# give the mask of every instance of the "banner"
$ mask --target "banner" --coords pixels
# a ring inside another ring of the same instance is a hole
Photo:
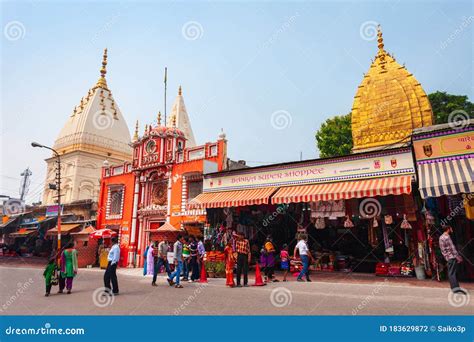
[[[203,187],[204,192],[222,191],[264,187],[309,184],[381,177],[395,175],[414,174],[414,164],[411,150],[405,148],[395,150],[359,155],[351,155],[339,158],[326,159],[307,161],[264,167],[217,173],[204,176]]]

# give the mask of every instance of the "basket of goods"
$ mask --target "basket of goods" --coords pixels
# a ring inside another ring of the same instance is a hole
[[[376,268],[375,272],[376,276],[386,276],[388,275],[389,265],[388,263],[384,263],[380,262],[376,264]]]
[[[392,263],[394,264],[390,264],[388,268],[388,275],[391,276],[400,276],[401,274],[401,265],[398,263]]]
[[[412,263],[410,262],[403,262],[401,265],[400,271],[402,276],[405,276],[410,277],[414,275],[414,267]]]
[[[290,272],[292,273],[296,272],[300,272],[302,270],[303,266],[302,261],[299,259],[294,259],[290,260]]]

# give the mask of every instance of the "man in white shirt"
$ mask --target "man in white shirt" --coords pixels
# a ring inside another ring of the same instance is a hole
[[[116,272],[118,262],[120,258],[120,250],[117,237],[112,237],[111,241],[113,245],[110,250],[108,254],[108,265],[104,275],[104,286],[107,290],[108,294],[113,295],[118,295],[119,293],[118,282]],[[111,282],[112,284],[112,290],[111,287]]]
[[[304,274],[306,277],[306,281],[311,282],[310,278],[309,277],[309,264],[310,260],[312,257],[307,244],[305,235],[301,234],[298,242],[294,249],[294,253],[293,254],[295,258],[298,250],[298,252],[303,264],[303,268],[297,278],[297,281],[303,281],[302,277],[303,277]]]

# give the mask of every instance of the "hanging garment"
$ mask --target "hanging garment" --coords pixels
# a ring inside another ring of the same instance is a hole
[[[407,219],[407,215],[405,214],[404,214],[402,223],[401,224],[401,228],[404,229],[412,229],[412,227],[410,223],[409,223]]]
[[[344,228],[353,228],[354,226],[354,225],[349,216],[346,216],[346,220],[344,222]]]
[[[389,253],[393,253],[394,251],[393,245],[391,239],[390,241],[389,236],[386,224],[383,224],[382,227],[383,236],[385,249],[385,252]]]
[[[326,228],[325,221],[326,220],[322,217],[320,217],[316,218],[316,220],[315,225],[316,229],[322,229]]]
[[[369,223],[368,234],[368,241],[370,245],[374,248],[378,245],[377,230],[378,224],[376,219],[374,218],[373,222],[371,223]]]

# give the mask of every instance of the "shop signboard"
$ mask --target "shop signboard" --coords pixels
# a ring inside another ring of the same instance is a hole
[[[414,137],[414,148],[417,162],[438,159],[474,154],[474,125],[466,128],[439,132],[432,132],[418,135]]]
[[[58,216],[59,205],[51,205],[51,206],[47,206],[46,211],[45,217],[53,217]],[[61,216],[63,212],[63,207],[61,204]]]
[[[350,155],[345,157],[308,161],[248,169],[205,175],[203,185],[204,192],[208,192],[268,187],[336,182],[342,181],[414,174],[414,165],[412,151],[408,148],[358,155]]]

